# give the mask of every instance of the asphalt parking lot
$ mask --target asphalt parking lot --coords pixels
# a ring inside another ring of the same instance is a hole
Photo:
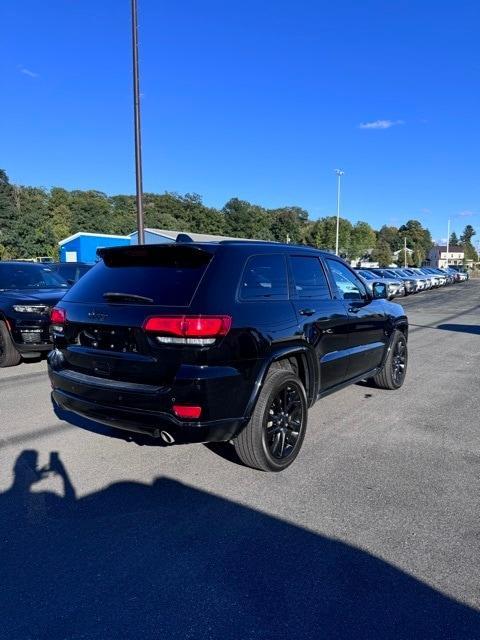
[[[293,466],[282,474],[263,474],[229,461],[230,445],[220,451],[198,445],[172,447],[142,446],[59,422],[51,409],[45,362],[0,371],[0,469],[1,637],[6,639],[205,638],[308,638],[323,639],[480,638],[480,397],[480,284],[478,280],[402,299],[411,323],[409,369],[405,386],[397,393],[356,385],[320,401],[311,412],[308,432],[302,452]],[[52,471],[42,479],[31,468],[48,465],[52,451]]]

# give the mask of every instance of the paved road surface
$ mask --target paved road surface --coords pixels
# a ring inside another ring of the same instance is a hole
[[[411,325],[409,374],[401,392],[388,392],[357,385],[322,400],[311,412],[308,432],[301,455],[287,473],[265,474],[244,468],[202,445],[174,447],[141,446],[60,423],[51,410],[44,362],[0,371],[0,614],[2,639],[211,638],[420,639],[480,638],[480,399],[480,284],[479,280],[405,299]],[[31,468],[46,466],[52,453],[55,471],[42,479]]]

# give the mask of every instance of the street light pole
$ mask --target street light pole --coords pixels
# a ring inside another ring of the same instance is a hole
[[[143,206],[143,188],[142,165],[141,131],[140,110],[139,68],[138,55],[138,31],[137,8],[137,0],[131,0],[132,28],[133,69],[134,118],[135,152],[136,197],[138,244],[141,245],[145,243]]]
[[[447,231],[447,235],[446,254],[446,267],[448,270],[448,255],[449,251],[450,235],[450,217],[448,220]]]
[[[340,207],[340,182],[341,178],[344,174],[344,170],[337,169],[335,172],[337,176],[337,210],[336,233],[336,245],[335,252],[338,257],[339,251],[339,229]]]
[[[404,267],[407,268],[407,240],[405,235],[404,238]]]

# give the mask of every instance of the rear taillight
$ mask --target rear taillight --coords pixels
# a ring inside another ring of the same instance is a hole
[[[50,320],[53,330],[59,332],[63,332],[63,326],[66,322],[67,318],[65,309],[54,307],[51,311],[50,316]]]
[[[199,419],[202,410],[200,406],[184,405],[173,405],[173,411],[176,416],[183,419]]]
[[[216,338],[224,336],[227,334],[231,326],[232,321],[231,316],[154,316],[147,319],[144,324],[145,331],[156,334],[158,342],[174,344],[187,344],[203,346],[214,343]]]

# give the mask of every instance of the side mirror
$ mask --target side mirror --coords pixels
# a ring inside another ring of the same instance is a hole
[[[372,286],[373,299],[390,299],[388,293],[387,284],[383,282],[374,282]]]

